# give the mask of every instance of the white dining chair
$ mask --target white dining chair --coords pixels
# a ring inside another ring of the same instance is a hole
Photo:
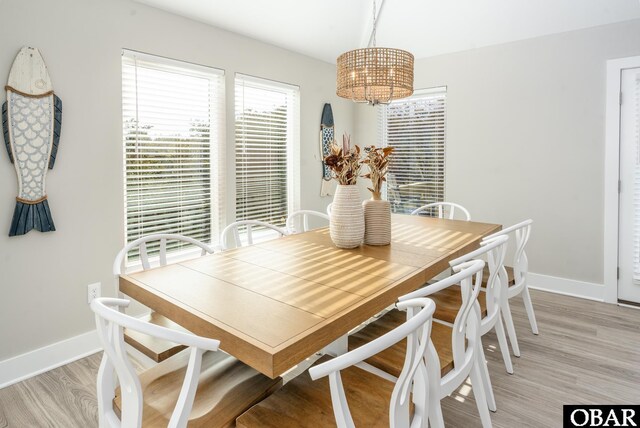
[[[256,231],[268,232],[268,230],[274,231],[276,237],[281,237],[288,234],[287,230],[265,222],[254,220],[240,220],[229,225],[221,232],[220,239],[220,246],[222,250],[226,250],[232,248],[229,239],[229,235],[233,235],[235,248],[247,245],[253,245],[254,241],[254,235]],[[246,237],[246,244],[243,238],[244,233],[240,232],[243,227],[245,229]]]
[[[286,222],[286,226],[288,233],[292,234],[305,232],[310,230],[309,223],[309,218],[313,217],[328,221],[330,216],[321,212],[310,210],[301,210],[295,212],[288,216]]]
[[[507,277],[506,282],[509,284],[507,290],[507,298],[501,299],[501,313],[505,323],[507,331],[514,355],[519,356],[521,355],[511,311],[509,300],[521,294],[533,334],[539,334],[537,323],[528,286],[528,259],[525,248],[530,236],[533,220],[528,219],[497,232],[485,238],[487,240],[500,236],[514,234],[515,238],[514,242],[515,248],[513,256],[513,266],[506,266],[504,275]]]
[[[440,218],[455,219],[456,215],[456,210],[461,212],[464,220],[469,221],[471,220],[471,216],[468,210],[462,206],[458,204],[450,202],[438,202],[434,203],[431,203],[420,207],[411,212],[411,215],[419,215],[424,214],[433,216],[437,210],[437,217]]]
[[[431,338],[427,349],[426,358],[429,386],[429,426],[436,428],[445,427],[440,401],[465,383],[466,378],[470,376],[474,395],[482,426],[487,428],[492,426],[489,410],[488,397],[492,393],[491,384],[480,341],[480,308],[477,300],[482,282],[482,273],[485,263],[481,260],[474,260],[451,266],[455,273],[449,277],[400,297],[399,302],[419,298],[427,297],[460,283],[462,303],[451,327],[436,322],[432,324]],[[397,310],[392,310],[381,318],[349,337],[349,350],[356,349],[397,326],[403,319]],[[398,378],[402,364],[402,347],[395,344],[393,352],[381,353],[367,360],[358,367],[370,367],[371,371],[385,378]]]
[[[187,236],[176,234],[152,234],[137,239],[124,246],[116,256],[113,265],[113,274],[117,277],[131,269],[126,266],[127,257],[130,251],[137,249],[140,263],[135,265],[138,270],[145,270],[168,265],[168,254],[172,246],[179,250],[190,245],[197,250],[189,256],[199,257],[213,252],[213,248],[207,244]],[[157,363],[165,360],[183,350],[185,346],[169,341],[164,341],[135,331],[125,330],[124,334],[125,342]],[[141,319],[152,324],[173,329],[178,331],[187,332],[182,327],[154,311],[151,311]],[[123,299],[123,295],[118,288],[118,296]]]
[[[190,237],[178,234],[152,234],[137,239],[124,246],[116,256],[113,265],[113,275],[119,275],[125,272],[127,254],[134,249],[138,249],[141,266],[142,270],[147,270],[153,267],[163,266],[167,265],[168,243],[175,242],[182,244],[192,245],[200,249],[199,255],[202,256],[213,252],[213,248],[207,244]],[[157,247],[152,251],[157,252],[157,258],[148,256],[150,251],[149,247]]]
[[[480,248],[455,259],[450,262],[452,266],[479,258],[485,258],[488,266],[483,275],[483,281],[487,277],[486,286],[479,298],[481,312],[480,337],[491,331],[495,330],[506,371],[512,375],[513,367],[505,331],[502,321],[501,310],[501,299],[507,299],[507,282],[504,261],[509,236],[502,235],[482,241]],[[435,319],[453,325],[458,309],[462,303],[461,289],[455,286],[443,290],[430,296],[436,303]],[[496,411],[495,401],[492,390],[488,397],[488,401],[490,410]],[[484,353],[484,346],[480,347]]]
[[[399,302],[419,297],[426,297],[455,284],[460,284],[462,295],[462,305],[451,330],[451,340],[454,363],[453,369],[442,377],[438,354],[432,340],[427,352],[427,366],[430,385],[429,419],[430,425],[435,428],[444,426],[444,421],[440,404],[441,400],[450,395],[464,383],[466,378],[470,376],[474,395],[483,428],[492,427],[489,411],[488,396],[493,395],[488,369],[484,359],[480,336],[480,310],[477,298],[480,292],[482,281],[482,273],[485,263],[481,260],[474,260],[450,266],[455,273],[447,279],[433,285],[422,288],[399,298]]]
[[[428,381],[424,357],[428,347],[432,316],[436,307],[430,299],[420,298],[397,303],[397,310],[406,312],[405,321],[391,331],[359,348],[336,357],[324,356],[305,373],[288,382],[283,388],[250,409],[236,420],[236,428],[271,428],[288,426],[315,427],[335,426],[339,428],[368,427],[388,427],[393,428],[426,427],[428,415]],[[400,376],[391,382],[359,368],[361,362],[401,342],[406,338],[407,345]]]
[[[128,306],[129,300],[111,298],[95,298],[90,306],[95,314],[98,336],[104,351],[97,378],[98,415],[100,428],[135,428],[152,426],[185,427],[193,419],[202,426],[226,426],[249,407],[281,385],[281,379],[270,379],[224,353],[217,352],[220,342],[216,340],[157,326],[122,313],[119,309]],[[127,355],[123,335],[124,328],[184,345],[190,348],[188,358],[177,355],[138,376]],[[210,383],[216,387],[215,402],[205,395],[212,394]],[[184,379],[180,385],[180,374]],[[206,351],[215,352],[209,355]]]

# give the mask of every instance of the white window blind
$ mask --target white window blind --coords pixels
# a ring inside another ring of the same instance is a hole
[[[635,107],[635,137],[636,153],[634,173],[634,190],[633,197],[634,215],[633,266],[633,282],[640,285],[640,73],[637,73],[635,79],[634,103]]]
[[[235,124],[236,220],[258,220],[284,227],[288,212],[297,209],[297,204],[299,189],[299,179],[292,179],[300,175],[293,168],[299,168],[298,142],[299,138],[299,91],[298,87],[244,75],[237,74],[235,80]]]
[[[390,163],[386,186],[387,198],[391,202],[392,212],[408,213],[423,205],[444,200],[445,178],[446,106],[446,87],[414,92],[412,97],[395,101],[379,109],[378,123],[379,127],[379,146],[395,146]]]
[[[125,176],[126,241],[130,242],[142,236],[158,233],[177,233],[207,242],[218,235],[222,218],[220,210],[224,193],[223,131],[224,127],[224,74],[221,70],[130,51],[123,51],[122,66],[123,133]],[[132,252],[128,260],[138,256]]]

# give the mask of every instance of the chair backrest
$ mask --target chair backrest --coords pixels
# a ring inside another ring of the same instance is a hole
[[[486,288],[487,316],[483,319],[492,320],[496,318],[500,309],[499,303],[502,296],[506,295],[506,289],[508,285],[507,273],[504,267],[504,262],[507,245],[509,238],[506,234],[485,239],[480,243],[481,247],[476,250],[450,261],[450,265],[454,266],[474,259],[486,257],[486,261],[489,268],[489,275]]]
[[[218,340],[201,337],[148,323],[120,312],[117,308],[128,307],[129,300],[110,298],[96,298],[91,303],[91,308],[95,314],[98,335],[104,351],[97,379],[97,391],[100,427],[119,427],[134,428],[141,427],[142,422],[143,400],[141,385],[135,370],[128,358],[124,340],[124,327],[144,334],[190,347],[190,357],[181,391],[170,420],[169,427],[186,427],[196,391],[201,368],[202,356],[205,351],[217,351],[219,344]],[[113,401],[118,382],[120,386],[121,400],[121,414],[119,419],[113,409]]]
[[[301,210],[293,213],[288,217],[286,221],[286,225],[287,229],[290,234],[301,233],[310,230],[309,223],[309,217],[316,217],[329,221],[329,215],[321,212],[310,210]]]
[[[515,282],[514,287],[516,288],[523,287],[526,282],[526,277],[528,273],[528,259],[525,248],[530,236],[533,219],[529,219],[506,228],[487,237],[484,239],[487,240],[499,236],[515,234],[515,247],[513,259],[514,278]]]
[[[190,237],[177,234],[152,234],[137,239],[131,242],[121,249],[115,259],[113,266],[113,271],[114,275],[118,275],[124,272],[125,268],[125,262],[127,254],[134,248],[138,248],[143,271],[152,268],[151,260],[149,256],[149,247],[154,243],[158,243],[158,255],[157,266],[165,266],[167,263],[167,242],[176,241],[183,243],[191,244],[201,249],[201,255],[213,252],[213,248],[206,244]]]
[[[254,229],[269,229],[275,231],[279,238],[288,234],[286,230],[274,225],[265,222],[254,220],[240,220],[242,221],[237,221],[229,225],[221,232],[220,241],[220,246],[224,251],[232,247],[229,241],[229,235],[233,235],[235,243],[235,247],[241,247],[247,245],[252,245],[254,242]],[[243,242],[240,230],[242,227],[246,227],[246,244]]]
[[[331,204],[328,204],[326,210],[327,214],[330,218],[331,214],[331,212],[333,203],[329,203]]]
[[[420,207],[414,210],[410,215],[416,215],[425,214],[433,216],[437,210],[437,217],[442,218],[455,219],[456,210],[460,211],[462,215],[466,221],[470,221],[471,217],[469,211],[461,205],[455,203],[447,202],[438,202],[434,203],[431,203]]]
[[[447,383],[441,386],[442,390],[449,394],[463,383],[469,374],[473,366],[476,350],[480,337],[480,310],[477,299],[482,283],[482,272],[486,262],[482,260],[473,260],[451,266],[455,274],[399,298],[400,302],[416,298],[428,296],[456,284],[460,284],[462,296],[462,303],[454,321],[452,329],[452,350],[454,362],[454,369],[446,375]],[[437,352],[431,340],[427,352],[427,366],[431,382],[440,376],[440,366]]]
[[[405,363],[392,393],[389,412],[389,427],[396,428],[414,426],[426,426],[428,414],[427,388],[428,380],[424,357],[428,346],[435,304],[431,299],[419,298],[397,303],[398,309],[407,311],[407,321],[384,335],[358,348],[309,369],[310,376],[314,380],[329,375],[329,380],[334,414],[338,428],[353,428],[354,424],[349,409],[341,379],[340,371],[363,361],[406,338],[407,340]],[[415,406],[412,420],[410,416],[409,407],[412,393]]]

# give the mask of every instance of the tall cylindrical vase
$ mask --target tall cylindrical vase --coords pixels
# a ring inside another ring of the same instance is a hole
[[[330,236],[335,245],[340,248],[354,248],[359,246],[363,242],[365,227],[363,209],[358,188],[356,185],[338,185],[336,190],[331,208],[330,221]]]
[[[389,201],[381,200],[379,194],[374,194],[372,198],[363,202],[365,222],[365,233],[364,242],[368,245],[389,245],[391,241],[391,218],[390,205]]]

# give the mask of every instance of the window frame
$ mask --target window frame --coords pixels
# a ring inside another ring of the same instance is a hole
[[[240,87],[246,85],[254,88],[280,92],[286,95],[290,101],[287,105],[287,137],[286,152],[287,158],[286,162],[287,216],[300,209],[300,86],[242,73],[236,72],[234,76],[234,95],[233,110],[235,115],[233,124],[234,132],[233,144],[234,180],[233,192],[234,200],[233,216],[238,221],[237,212],[238,185],[237,180],[238,168],[236,164],[238,143],[237,137],[238,91]],[[260,239],[260,232],[254,233],[254,239]],[[267,236],[270,231],[265,231]],[[254,220],[252,217],[247,220]]]
[[[444,129],[442,161],[442,201],[446,201],[446,173],[447,165],[446,158],[448,111],[448,105],[447,101],[448,95],[448,87],[445,85],[414,90],[414,93],[409,97],[392,101],[389,105],[405,104],[414,100],[422,99],[431,96],[436,97],[440,95],[444,97],[444,106],[443,110],[444,114],[443,125]],[[378,147],[384,147],[388,146],[387,122],[388,104],[378,110],[377,119],[377,125],[378,129],[377,136]],[[388,183],[385,181],[383,188],[383,197],[388,200]],[[431,203],[430,201],[422,201],[422,206]],[[393,154],[391,160],[393,161]]]
[[[123,152],[123,206],[124,228],[123,232],[125,245],[140,237],[136,235],[129,237],[128,203],[130,190],[127,180],[128,169],[127,136],[125,129],[125,94],[131,95],[125,91],[125,67],[138,67],[142,67],[161,72],[173,73],[200,78],[209,79],[209,139],[208,144],[209,156],[208,160],[209,174],[209,219],[210,237],[208,241],[211,245],[217,245],[220,233],[225,224],[225,212],[226,188],[225,177],[226,113],[225,70],[217,68],[145,53],[129,49],[122,49],[121,56],[121,87],[122,95],[121,106],[122,130],[121,141]],[[173,262],[186,259],[200,253],[200,248],[196,249],[191,246],[187,246],[167,253],[167,260]],[[129,270],[141,268],[141,263],[138,257],[134,258],[126,257],[125,268]],[[133,119],[139,121],[138,111]],[[167,232],[151,232],[155,233],[169,233]],[[157,258],[153,255],[151,259]]]

